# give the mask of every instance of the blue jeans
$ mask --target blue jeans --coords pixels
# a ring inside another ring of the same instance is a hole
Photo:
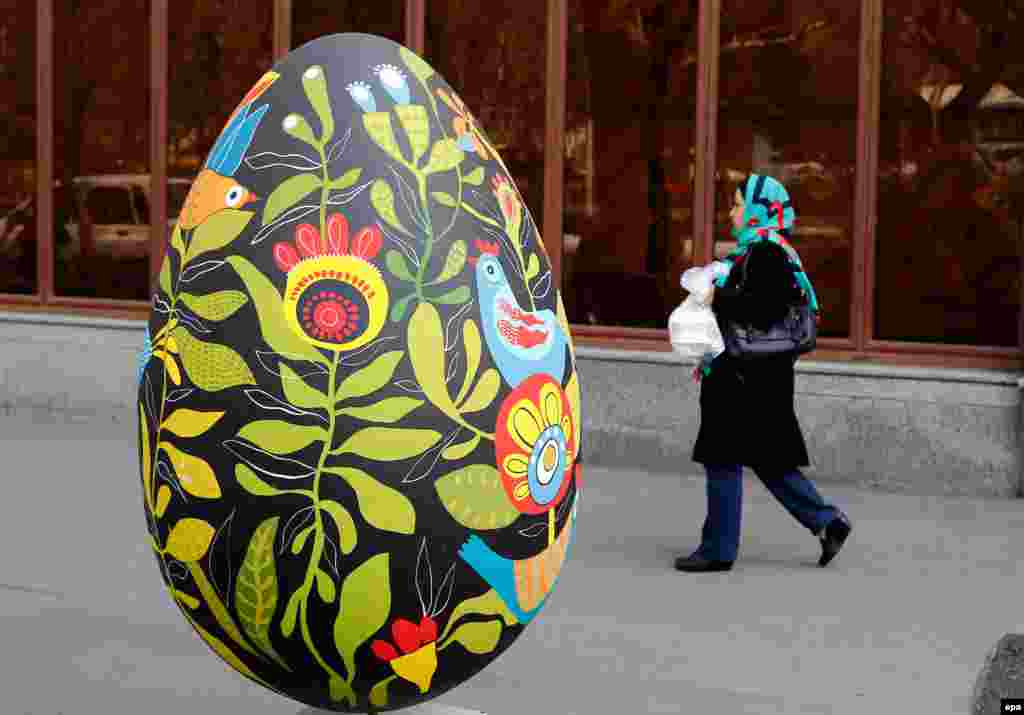
[[[702,529],[702,539],[697,554],[711,560],[735,561],[739,548],[743,490],[741,465],[705,465],[708,507],[707,516]],[[816,536],[834,519],[840,515],[840,511],[821,497],[813,484],[797,469],[773,473],[763,469],[754,471],[764,485],[792,516]]]

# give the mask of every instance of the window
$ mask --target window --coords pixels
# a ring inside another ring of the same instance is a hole
[[[1020,368],[1024,361],[1024,63],[1019,61],[1021,14],[1014,4],[945,0],[494,0],[247,0],[142,0],[38,0],[34,3],[0,0],[0,302],[142,317],[148,309],[154,260],[182,209],[186,194],[235,105],[284,52],[325,35],[348,32],[376,34],[415,48],[451,83],[465,109],[450,131],[501,155],[549,249],[558,245],[562,298],[577,335],[626,347],[667,349],[666,318],[684,295],[677,281],[684,270],[733,248],[727,214],[737,179],[750,172],[774,175],[789,189],[798,218],[793,238],[823,307],[820,347],[868,359]],[[556,19],[566,17],[564,55],[547,57]],[[158,205],[166,198],[167,226],[152,231]],[[564,106],[564,129],[545,123],[549,112]],[[54,90],[37,97],[37,78]],[[39,225],[51,233],[36,245]]]
[[[849,337],[852,273],[860,3],[847,0],[746,1],[724,0],[722,14],[714,256],[722,257],[734,248],[729,212],[738,180],[750,173],[767,174],[785,184],[798,217],[791,239],[817,292],[822,311],[821,337]]]
[[[31,294],[37,292],[35,202],[36,180],[36,91],[35,82],[36,20],[34,4],[7,0],[0,2],[0,293]]]
[[[358,0],[292,0],[292,24],[291,47],[295,48],[324,35],[347,32],[356,32],[379,35],[403,44],[404,0],[377,0],[373,2],[362,2]]]
[[[648,4],[574,0],[569,3],[567,62],[563,271],[563,296],[571,323],[609,326],[665,328],[669,314],[683,297],[678,275],[694,261],[693,205],[698,1],[664,3],[651,10]]]
[[[1021,284],[1024,205],[1024,87],[1019,63],[1005,63],[1006,49],[1018,44],[1006,28],[1016,27],[1010,9],[988,3],[886,0],[884,21],[875,272],[875,337],[883,340],[1014,347],[1020,345]]]
[[[167,214],[169,219],[176,219],[189,184],[198,173],[232,111],[250,89],[273,64],[273,0],[251,0],[247,2],[207,2],[203,0],[176,0],[169,3],[168,32],[168,148],[167,171],[169,177]]]
[[[149,260],[151,232],[132,205],[134,186],[149,190],[150,105],[149,36],[150,2],[125,3],[114,0],[54,0],[54,55],[69,61],[54,61],[54,177],[59,189],[54,206],[54,282],[57,295],[147,301],[149,294]]]

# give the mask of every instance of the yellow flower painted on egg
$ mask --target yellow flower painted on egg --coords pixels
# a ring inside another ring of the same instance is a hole
[[[511,502],[518,511],[528,514],[540,514],[548,511],[563,498],[568,488],[576,450],[573,412],[566,394],[549,375],[539,374],[527,379],[506,398],[499,413],[495,438],[497,463],[504,487]]]
[[[296,228],[294,245],[290,242],[278,242],[273,249],[274,261],[288,276],[283,305],[287,322],[300,336],[315,346],[336,351],[349,351],[363,346],[375,339],[384,326],[389,304],[389,292],[379,270],[370,260],[379,253],[382,243],[382,234],[377,226],[364,227],[350,242],[347,219],[340,213],[334,213],[327,220],[325,237],[311,224],[302,224]]]

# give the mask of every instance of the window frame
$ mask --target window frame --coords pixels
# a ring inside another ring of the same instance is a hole
[[[1024,368],[1024,306],[1019,313],[1021,342],[1014,348],[878,340],[874,337],[877,179],[883,18],[884,0],[861,0],[856,157],[849,338],[821,338],[814,358],[917,365],[932,364],[1017,369]],[[34,312],[70,312],[115,317],[145,318],[149,310],[149,302],[57,296],[54,290],[53,242],[54,80],[54,0],[36,0],[36,232],[37,270],[36,293],[29,295],[0,294],[0,309]],[[711,262],[718,119],[721,0],[700,0],[698,14],[698,68],[696,110],[695,190],[693,194],[694,254],[703,262]],[[557,285],[560,289],[563,237],[565,108],[567,73],[568,0],[547,0],[545,83],[545,161],[543,237]],[[166,242],[167,200],[168,0],[150,0],[150,171],[153,188],[150,200],[150,222],[153,244],[150,256],[151,279],[155,280],[161,266]],[[666,329],[641,329],[610,326],[571,325],[571,332],[583,344],[637,350],[670,350]],[[405,0],[403,24],[406,46],[422,55],[429,0]],[[292,0],[273,0],[273,44],[275,60],[284,57],[290,49]]]

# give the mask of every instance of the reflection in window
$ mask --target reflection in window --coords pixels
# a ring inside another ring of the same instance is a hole
[[[372,3],[358,0],[292,0],[292,28],[291,47],[296,48],[321,36],[339,33],[356,32],[382,36],[400,43],[404,43],[404,0],[376,0]]]
[[[58,295],[147,300],[149,292],[150,227],[133,208],[133,191],[149,192],[150,89],[149,76],[149,35],[150,1],[139,2],[55,0],[54,56],[75,60],[54,62],[55,161],[53,174],[60,185],[55,201],[55,288]]]
[[[0,0],[0,293],[32,294],[37,289],[35,201],[36,175],[35,152],[36,132],[35,49],[35,4],[12,0]]]
[[[1020,47],[1019,25],[1003,5],[953,0],[941,3],[886,0],[883,30],[883,58],[876,244],[875,337],[879,339],[998,346],[1017,346],[1021,299],[1021,253],[1024,212],[1024,85],[1019,65],[1005,64],[1003,47]]]
[[[715,229],[715,257],[725,256],[735,245],[728,216],[737,182],[749,173],[769,174],[786,185],[798,217],[791,239],[814,285],[822,310],[821,336],[840,337],[849,336],[856,146],[857,91],[860,3],[847,0],[801,0],[793,2],[727,0],[723,3],[722,20]]]
[[[692,221],[695,129],[697,0],[661,4],[655,9],[643,9],[635,3],[570,0],[568,49],[563,267],[563,292],[570,323],[615,326],[665,328],[668,316],[683,296],[678,279],[682,270],[692,265],[694,248]]]
[[[273,0],[253,0],[244,4],[193,0],[176,0],[169,5],[168,150],[168,176],[179,179],[178,186],[196,176],[233,110],[250,89],[273,64]],[[175,218],[183,200],[176,195],[182,191],[171,180],[168,189],[168,218]]]

